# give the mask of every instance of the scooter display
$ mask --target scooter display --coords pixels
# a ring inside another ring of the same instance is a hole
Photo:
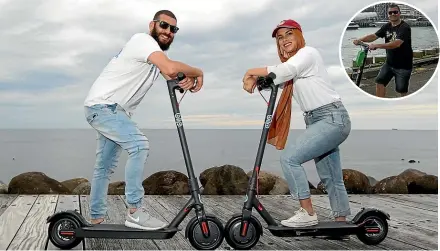
[[[359,68],[357,72],[356,81],[356,85],[359,86],[361,81],[363,72],[365,65],[369,49],[369,45],[363,42],[360,42],[360,47],[361,45],[362,49],[359,53],[356,61]]]
[[[186,228],[185,236],[194,248],[204,250],[214,250],[220,246],[224,238],[224,229],[220,220],[214,216],[205,213],[205,209],[200,197],[200,192],[198,182],[195,176],[191,159],[187,143],[181,116],[175,93],[176,89],[182,94],[184,90],[178,86],[178,83],[186,77],[180,71],[177,76],[177,80],[168,80],[167,84],[172,106],[174,117],[178,132],[189,179],[189,185],[191,196],[189,200],[170,223],[164,228],[159,230],[149,231],[127,227],[123,224],[97,224],[93,225],[87,222],[81,214],[73,210],[58,212],[47,218],[49,237],[50,241],[57,247],[61,249],[70,249],[75,247],[85,238],[143,239],[170,239],[180,230],[179,225],[194,208],[196,214],[189,222]]]
[[[254,208],[266,223],[269,231],[274,235],[278,237],[324,236],[356,235],[364,243],[370,245],[376,245],[384,240],[388,232],[388,224],[387,222],[390,218],[389,214],[383,212],[377,209],[368,208],[364,208],[350,221],[346,222],[324,221],[320,221],[318,225],[306,227],[285,227],[275,221],[257,197],[257,188],[258,176],[264,153],[268,133],[272,119],[272,115],[277,97],[278,87],[272,82],[276,77],[274,73],[271,73],[265,78],[260,77],[257,82],[258,90],[270,89],[270,97],[264,123],[252,176],[250,180],[245,199],[241,213],[234,214],[225,225],[225,239],[230,246],[234,249],[252,249],[258,242],[260,237],[263,233],[263,227],[259,220],[251,213]]]

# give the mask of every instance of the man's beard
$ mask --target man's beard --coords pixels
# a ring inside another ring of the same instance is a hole
[[[170,41],[167,43],[162,43],[159,39],[159,35],[161,35],[157,33],[156,27],[154,27],[152,32],[151,35],[158,43],[161,49],[164,51],[168,50],[173,41],[173,38],[170,38]]]

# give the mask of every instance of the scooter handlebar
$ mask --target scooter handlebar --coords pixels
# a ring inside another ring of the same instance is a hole
[[[271,72],[265,77],[260,76],[257,78],[257,82],[256,84],[259,91],[266,89],[267,89],[275,87],[274,82],[273,82],[276,78],[276,74],[272,72]]]
[[[178,72],[177,77],[178,81],[181,81],[186,78],[186,75],[182,72]]]
[[[369,45],[365,43],[362,41],[360,41],[359,44],[361,46],[364,48],[369,48]]]
[[[177,77],[177,79],[179,82],[185,79],[186,77],[186,75],[182,72],[178,72]],[[182,88],[176,85],[176,89],[181,93],[185,92],[184,91]]]

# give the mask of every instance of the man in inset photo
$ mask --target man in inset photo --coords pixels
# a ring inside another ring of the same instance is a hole
[[[376,80],[376,96],[381,97],[385,97],[386,91],[386,87],[393,77],[395,78],[395,85],[396,90],[402,97],[407,95],[409,87],[411,74],[413,67],[413,51],[411,41],[411,28],[405,21],[401,20],[400,14],[401,14],[399,6],[396,4],[390,4],[387,11],[389,22],[383,25],[376,33],[367,35],[353,41],[354,45],[358,45],[360,41],[365,42],[372,42],[380,38],[384,38],[386,43],[374,44],[369,44],[369,50],[386,49],[386,61],[381,68]]]

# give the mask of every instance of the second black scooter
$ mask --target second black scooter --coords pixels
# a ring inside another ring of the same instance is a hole
[[[281,225],[275,221],[262,204],[257,197],[257,184],[258,176],[264,153],[268,133],[272,119],[272,115],[279,87],[272,82],[276,77],[274,73],[270,73],[267,77],[258,79],[257,84],[258,90],[270,89],[271,93],[269,101],[256,159],[251,179],[250,179],[245,201],[241,213],[236,214],[225,224],[225,239],[230,246],[235,249],[249,250],[257,244],[263,232],[263,227],[259,220],[251,213],[254,208],[266,223],[269,231],[274,235],[280,237],[321,236],[332,236],[351,235],[355,234],[364,243],[370,245],[375,245],[383,241],[387,235],[389,215],[377,209],[363,208],[350,222],[321,221],[318,225],[306,227],[286,227]]]
[[[167,81],[168,89],[174,114],[175,121],[180,139],[189,179],[189,185],[191,196],[189,200],[170,223],[167,227],[159,230],[149,231],[127,227],[123,224],[99,224],[93,225],[87,222],[83,216],[76,211],[71,210],[56,213],[47,219],[49,235],[50,241],[57,247],[61,249],[70,249],[75,247],[85,238],[102,238],[125,239],[171,239],[179,230],[179,225],[190,212],[194,208],[196,215],[190,220],[186,228],[185,236],[194,248],[204,250],[213,250],[219,247],[223,240],[223,225],[215,216],[206,214],[200,196],[200,192],[197,179],[194,173],[190,155],[184,131],[183,124],[175,93],[176,88],[182,93],[184,91],[177,85],[181,80],[186,79],[184,73],[178,73],[178,79]]]

